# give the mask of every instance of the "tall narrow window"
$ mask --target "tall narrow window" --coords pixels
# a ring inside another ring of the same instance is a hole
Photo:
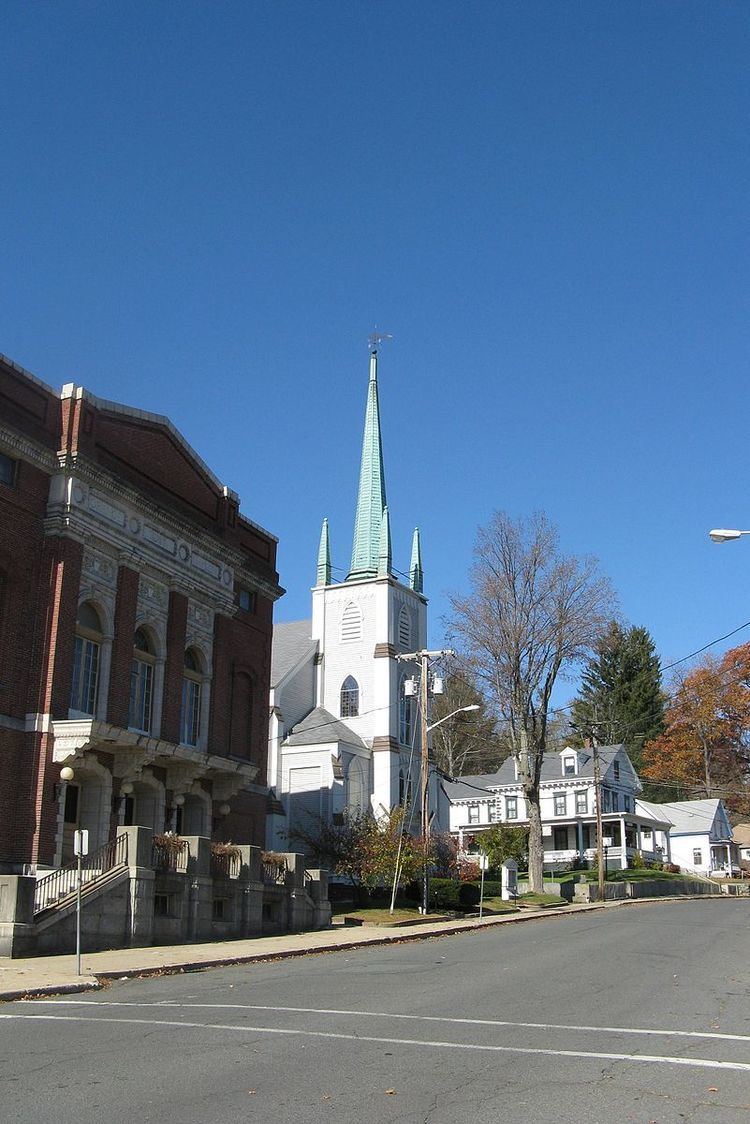
[[[402,745],[409,746],[412,744],[413,734],[413,696],[406,695],[406,678],[401,682],[399,694],[399,740]]]
[[[357,681],[351,676],[348,676],[342,685],[340,695],[340,715],[342,718],[359,716],[359,689]]]
[[[147,733],[151,731],[153,700],[153,691],[155,656],[154,645],[145,629],[137,628],[134,638],[134,653],[131,669],[131,688],[129,718],[129,727]]]
[[[182,691],[182,698],[180,732],[180,740],[183,745],[197,746],[200,734],[202,668],[200,658],[197,652],[191,648],[185,652]]]
[[[70,702],[70,709],[80,714],[94,716],[96,712],[102,632],[101,622],[98,614],[92,603],[84,602],[79,608],[76,621],[73,672]]]

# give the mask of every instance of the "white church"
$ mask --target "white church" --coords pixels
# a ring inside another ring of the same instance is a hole
[[[276,624],[273,637],[268,766],[268,784],[272,793],[266,843],[274,850],[304,849],[294,829],[311,836],[320,822],[337,822],[345,811],[365,810],[381,816],[403,802],[408,788],[413,795],[419,791],[419,740],[416,699],[409,693],[418,670],[413,662],[397,660],[397,655],[421,650],[427,642],[427,601],[423,593],[423,574],[419,530],[414,531],[408,585],[394,574],[382,452],[377,379],[377,340],[371,343],[369,380],[351,564],[346,580],[333,583],[327,519],[323,521],[310,620]],[[430,793],[430,810],[434,810],[437,795]]]

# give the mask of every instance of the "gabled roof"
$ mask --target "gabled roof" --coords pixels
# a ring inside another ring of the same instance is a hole
[[[482,799],[491,796],[494,789],[500,786],[521,784],[515,774],[514,758],[508,757],[495,773],[457,778],[455,782],[446,782],[445,789],[450,800]],[[579,765],[577,774],[564,777],[562,769],[562,758],[568,750],[546,755],[542,764],[541,783],[570,782],[583,779],[593,779],[594,772],[592,751],[576,749]],[[603,777],[620,750],[626,756],[623,745],[599,747],[601,773]]]
[[[691,834],[708,834],[713,829],[715,821],[720,812],[721,799],[712,799],[694,800],[657,804],[651,803],[648,809],[652,812],[657,809],[673,823],[670,835]]]
[[[317,707],[293,727],[289,735],[283,742],[283,746],[310,745],[327,744],[337,742],[341,742],[363,748],[367,748],[363,739],[342,721],[336,718],[323,707]]]
[[[316,643],[311,639],[312,624],[311,620],[275,623],[273,628],[271,674],[270,687],[276,686],[284,677],[299,661],[308,650],[312,650]]]

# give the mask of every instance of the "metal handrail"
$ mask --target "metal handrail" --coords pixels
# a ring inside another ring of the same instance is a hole
[[[286,880],[286,876],[288,872],[288,866],[286,860],[279,861],[267,860],[262,860],[262,880],[265,885],[283,885]]]
[[[128,838],[127,834],[121,834],[82,859],[81,868],[81,885],[85,886],[115,868],[127,864],[128,852],[127,844]],[[78,868],[77,863],[67,865],[39,880],[36,884],[34,898],[34,913],[40,913],[76,890]]]
[[[152,863],[155,870],[183,873],[187,871],[189,852],[187,841],[176,839],[170,844],[159,843],[155,839],[152,845]]]
[[[239,877],[241,869],[241,853],[227,852],[225,853],[212,853],[211,858],[211,862],[212,872],[215,876],[235,879]]]

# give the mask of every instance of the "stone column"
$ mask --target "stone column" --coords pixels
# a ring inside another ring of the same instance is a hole
[[[263,909],[263,885],[261,873],[261,848],[250,846],[241,846],[241,869],[239,879],[240,899],[240,919],[239,934],[242,938],[260,935],[262,931]]]
[[[138,826],[130,826],[119,829],[118,834],[126,834],[128,838],[129,898],[129,910],[127,928],[127,943],[131,946],[146,946],[153,943],[154,902],[155,873],[153,869],[152,852],[153,831],[149,828]]]
[[[211,860],[210,839],[202,836],[186,836],[190,856],[188,861],[189,897],[188,940],[193,941],[209,940],[212,935],[213,907],[213,881],[211,873]]]
[[[21,957],[33,955],[36,951],[36,933],[34,923],[34,896],[36,880],[33,876],[0,875],[0,957]]]

